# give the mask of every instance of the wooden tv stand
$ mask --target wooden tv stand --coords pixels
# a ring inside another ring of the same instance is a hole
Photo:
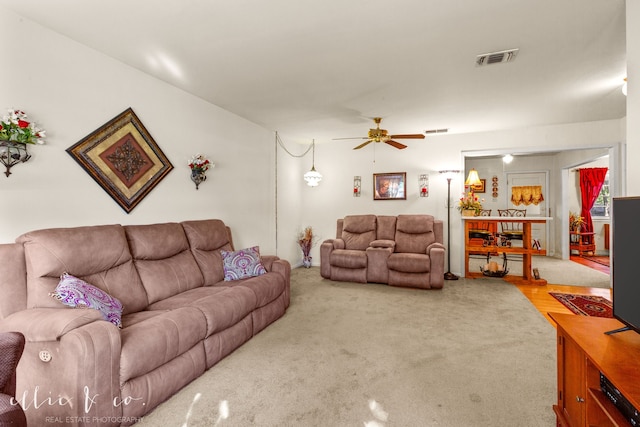
[[[591,317],[569,314],[549,313],[550,317],[557,323],[558,403],[552,406],[557,418],[557,426],[567,427],[590,426],[628,426],[632,425],[605,395],[600,388],[600,372],[609,380],[636,409],[640,409],[640,334],[633,331],[624,331],[609,336],[604,333],[625,326],[616,319]]]

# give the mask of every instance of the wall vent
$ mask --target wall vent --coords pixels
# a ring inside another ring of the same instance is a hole
[[[483,66],[500,63],[512,62],[516,58],[519,48],[507,50],[482,54],[476,57],[476,66]]]
[[[424,134],[425,133],[427,135],[434,134],[447,133],[449,129],[447,128],[443,128],[441,129],[437,129],[425,130]]]

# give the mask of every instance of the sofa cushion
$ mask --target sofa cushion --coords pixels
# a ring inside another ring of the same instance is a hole
[[[75,308],[89,308],[98,310],[104,319],[112,323],[119,328],[122,328],[121,318],[123,307],[120,301],[98,288],[89,284],[82,280],[66,273],[64,273],[54,292],[49,295],[58,300],[64,305]]]
[[[396,242],[395,252],[406,253],[412,253],[425,254],[428,246],[436,241],[434,230],[434,218],[430,215],[398,215],[396,226],[396,234],[395,238]]]
[[[220,250],[222,256],[224,273],[224,281],[232,281],[252,277],[259,276],[266,273],[266,269],[261,262],[259,248],[257,245],[252,247],[236,251]]]
[[[232,286],[241,286],[246,287],[252,290],[256,297],[256,307],[262,307],[277,299],[285,290],[285,282],[280,274],[274,273],[268,273],[258,277],[254,277],[233,282]]]
[[[203,285],[203,277],[190,249],[187,238],[181,225],[177,223],[162,223],[164,224],[140,225],[133,225],[125,226],[125,231],[131,250],[132,255],[150,304],[180,293]]]
[[[129,326],[125,321],[125,326],[121,331],[120,385],[128,380],[150,372],[188,351],[197,344],[201,346],[206,332],[206,322],[201,311],[192,307],[184,307],[173,310],[152,312],[153,315],[148,317]]]
[[[365,250],[347,250],[349,249],[340,250],[338,249],[331,252],[330,259],[330,264],[333,266],[338,267],[355,269],[360,268],[365,268],[367,265],[367,256]]]
[[[345,243],[345,249],[352,250],[357,250],[364,251],[374,239],[376,240],[376,215],[352,215],[350,216],[346,216],[343,221],[342,238]]]
[[[235,324],[257,307],[257,298],[254,292],[246,286],[213,286],[197,288],[187,291],[150,305],[148,310],[159,311],[175,310],[184,307],[194,307],[202,312],[206,321],[206,337]],[[258,278],[246,279],[250,281]],[[239,281],[232,284],[242,283]]]
[[[379,215],[377,218],[377,239],[382,240],[395,240],[396,224],[397,220],[397,216],[390,216]]]
[[[206,337],[235,325],[252,312],[257,306],[257,301],[254,292],[247,287],[235,286],[230,287],[224,287],[221,292],[194,301],[188,305],[200,310],[206,319]]]
[[[14,244],[0,244],[0,258],[4,266],[11,266],[11,268],[4,268],[0,277],[0,289],[2,289],[2,298],[0,298],[0,320],[17,311],[24,310],[27,306],[26,271],[26,267],[24,255],[24,245],[12,243]]]
[[[121,225],[104,225],[83,227],[36,230],[22,235],[16,241],[24,245],[27,270],[27,298],[28,309],[41,307],[58,308],[59,304],[48,295],[54,290],[64,272],[71,274],[101,289],[122,302],[124,314],[142,310],[148,305],[147,295],[132,260],[124,229]]]
[[[221,220],[214,219],[212,220],[206,220],[186,221],[181,223],[185,232],[195,259],[204,277],[204,286],[210,286],[216,284],[224,279],[224,273],[222,265],[222,257],[220,250],[234,251],[230,230]]]
[[[426,273],[430,271],[430,258],[427,254],[407,253],[395,253],[390,255],[387,261],[387,265],[390,271],[391,270],[408,273]]]

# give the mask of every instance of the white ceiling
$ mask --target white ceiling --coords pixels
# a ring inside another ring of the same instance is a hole
[[[419,133],[429,129],[449,128],[451,133],[468,132],[621,118],[626,115],[626,101],[620,90],[626,72],[624,0],[322,0],[55,0],[0,0],[0,5],[82,43],[289,138],[303,142],[365,136],[375,116],[383,117],[382,127],[393,133]],[[519,47],[515,62],[478,67],[474,63],[478,54]]]

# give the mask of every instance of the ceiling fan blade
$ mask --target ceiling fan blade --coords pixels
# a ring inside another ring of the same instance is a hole
[[[424,139],[426,135],[422,134],[401,134],[399,135],[390,135],[391,138],[400,139]]]
[[[361,144],[354,148],[354,150],[362,148],[372,142],[373,142],[373,140],[369,140]]]
[[[362,139],[368,139],[368,137],[344,137],[342,138],[334,138],[331,140],[345,140]]]
[[[408,147],[405,145],[392,140],[388,140],[384,142],[398,149],[403,149]]]

